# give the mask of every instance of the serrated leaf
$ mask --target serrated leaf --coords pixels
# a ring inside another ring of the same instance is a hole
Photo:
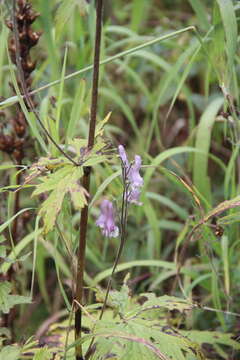
[[[181,330],[181,334],[182,334],[200,345],[206,344],[210,344],[214,346],[218,345],[222,345],[227,346],[232,348],[230,349],[240,350],[240,343],[234,340],[232,334],[227,333],[223,333],[215,331],[196,331],[198,330],[185,331]],[[216,351],[217,353],[217,347],[216,349],[215,347]]]
[[[115,322],[106,322],[102,321],[98,323],[97,329],[95,335],[97,337],[103,337],[111,339],[108,344],[108,349],[106,342],[103,343],[104,347],[105,356],[112,354],[118,359],[135,359],[137,360],[154,359],[158,358],[166,360],[173,359],[182,360],[186,360],[187,356],[191,355],[193,360],[201,360],[205,359],[197,343],[195,343],[182,335],[176,330],[169,327],[159,327],[159,320],[152,321],[141,319],[133,319],[130,321],[116,319],[118,320]],[[93,358],[95,360],[99,359],[99,352],[101,352],[102,343],[101,339],[98,339],[97,344],[97,350]],[[117,343],[114,338],[118,339]]]
[[[153,309],[162,308],[172,311],[176,310],[182,313],[192,310],[195,306],[194,304],[189,301],[177,297],[171,296],[166,295],[158,297],[153,293],[141,293],[140,296],[147,299],[141,307],[141,311],[145,311]]]
[[[85,189],[79,184],[79,182],[83,174],[83,170],[80,166],[78,167],[69,167],[67,177],[66,175],[56,184],[55,188],[44,202],[41,207],[39,214],[43,217],[44,225],[44,232],[46,233],[52,230],[53,228],[58,214],[61,209],[64,198],[69,191],[74,204],[78,210],[85,206],[87,201],[86,199],[87,193]],[[62,169],[57,171],[55,176],[57,177],[57,172],[60,171],[62,176]],[[47,187],[47,183],[45,183],[45,188]],[[52,179],[49,180],[52,181]]]
[[[83,139],[74,139],[70,141],[70,145],[73,147],[76,154],[75,161],[77,165],[71,163],[63,158],[56,159],[42,158],[36,163],[32,165],[29,176],[25,180],[24,185],[35,178],[38,178],[40,184],[37,184],[32,196],[35,196],[47,192],[51,192],[46,200],[42,203],[39,214],[43,218],[44,226],[44,232],[47,233],[53,229],[57,217],[61,209],[64,198],[67,193],[69,192],[75,209],[80,210],[87,204],[87,197],[89,196],[85,189],[82,187],[80,182],[83,175],[83,168],[88,166],[91,167],[107,160],[107,155],[104,154],[106,144],[100,136],[102,134],[103,128],[109,117],[109,115],[99,124],[96,136],[96,142],[91,149],[87,149],[87,140]]]
[[[157,358],[163,360],[170,360],[170,358],[163,353],[154,343],[143,337],[124,332],[113,332],[109,333],[97,333],[95,337],[101,337],[107,340],[117,338],[119,343],[123,344],[119,344],[120,349],[114,353],[114,346],[112,346],[110,341],[106,342],[102,341],[97,344],[96,352],[92,358],[95,359],[104,358],[104,355],[109,353],[106,358],[114,359],[129,360],[127,359],[136,360],[143,360],[147,359],[149,360],[153,360]],[[111,353],[109,350],[109,344],[111,347]]]
[[[48,197],[43,203],[39,212],[40,216],[42,216],[44,224],[44,233],[47,233],[53,229],[58,214],[61,209],[62,204],[65,194],[67,186],[66,181],[62,179],[62,183],[61,181],[56,188]]]
[[[195,360],[203,360],[204,357],[198,344],[190,340],[185,336],[181,335],[177,330],[167,326],[160,326],[159,317],[150,318],[148,310],[158,309],[177,310],[182,313],[193,309],[196,306],[184,299],[168,296],[157,297],[152,293],[144,293],[140,295],[140,299],[146,298],[146,301],[140,306],[136,298],[131,298],[129,288],[127,285],[127,278],[119,291],[111,291],[108,300],[107,305],[114,309],[115,317],[111,319],[111,316],[104,314],[103,320],[99,321],[96,326],[95,333],[97,339],[97,348],[96,353],[92,356],[95,360],[103,358],[114,358],[124,360],[130,359],[137,360],[154,359],[158,358],[163,359],[169,359],[186,360],[191,358]],[[104,293],[97,291],[97,301],[103,301]],[[141,316],[144,311],[145,317]],[[114,338],[118,339],[117,343]]]
[[[76,181],[75,183],[73,182],[69,188],[68,190],[71,196],[72,201],[75,209],[79,210],[84,207],[87,203],[87,198],[89,195],[87,191]]]
[[[38,175],[47,171],[53,170],[57,168],[62,167],[67,164],[71,164],[70,162],[63,157],[56,158],[42,157],[37,161],[37,162],[32,164],[29,170],[29,174],[25,179],[25,181],[29,182],[30,181]]]
[[[70,166],[66,166],[61,169],[58,170],[53,173],[43,177],[42,176],[40,180],[43,182],[39,185],[37,185],[36,189],[32,194],[32,196],[35,196],[41,194],[41,193],[50,191],[56,188],[60,181],[65,179],[67,175],[68,176],[69,176],[74,168],[72,165],[68,165]]]

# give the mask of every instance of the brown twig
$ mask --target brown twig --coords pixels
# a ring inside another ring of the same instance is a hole
[[[92,148],[94,144],[96,123],[96,119],[98,98],[99,67],[100,59],[101,36],[102,24],[103,0],[97,0],[96,5],[96,24],[95,41],[94,60],[93,77],[92,94],[90,118],[90,122],[88,136],[88,149]],[[77,276],[76,292],[75,296],[75,300],[83,306],[83,278],[85,266],[85,256],[86,242],[88,219],[88,204],[81,210],[80,227],[80,233],[78,253]],[[82,311],[81,307],[77,307],[75,315],[75,340],[77,341],[81,339],[82,323]],[[83,176],[82,185],[86,190],[89,194],[91,167],[85,167]],[[84,360],[81,344],[76,344],[76,360]]]

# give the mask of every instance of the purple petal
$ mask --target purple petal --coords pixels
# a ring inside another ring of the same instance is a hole
[[[131,203],[138,205],[142,205],[142,204],[139,200],[141,193],[141,191],[137,188],[132,188],[127,194],[127,200],[130,204]]]
[[[129,162],[123,145],[119,145],[118,147],[119,155],[123,163],[126,167],[129,167]]]
[[[141,176],[139,172],[140,170],[142,161],[140,156],[139,155],[135,155],[135,161],[131,168],[130,169],[128,177],[132,188],[137,188],[142,187],[144,182],[142,177]]]
[[[119,229],[118,228],[115,224],[115,214],[113,205],[111,201],[104,199],[106,200],[103,200],[100,206],[101,210],[101,213],[99,217],[96,222],[96,225],[100,227],[102,231],[102,234],[107,237],[117,237],[119,233]]]

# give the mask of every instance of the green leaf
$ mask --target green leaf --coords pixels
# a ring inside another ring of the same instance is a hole
[[[44,186],[40,186],[34,191],[33,195],[38,194],[43,191],[52,190],[52,191],[48,198],[44,201],[41,207],[39,214],[43,217],[44,225],[44,232],[46,233],[52,230],[54,226],[58,213],[60,212],[65,195],[69,192],[73,201],[74,206],[78,209],[83,208],[87,202],[86,198],[87,194],[86,190],[79,184],[80,180],[83,174],[83,168],[81,167],[68,166],[67,169],[61,169],[52,174],[49,178],[44,180]]]
[[[83,107],[83,103],[86,91],[86,81],[83,79],[81,79],[73,101],[73,104],[70,116],[70,121],[69,119],[66,135],[67,140],[71,139],[73,137],[76,130],[76,126],[78,121],[79,121],[81,113]]]
[[[33,210],[33,208],[26,208],[21,210],[9,219],[7,221],[0,225],[0,233],[4,231],[16,217],[20,215],[24,212],[29,210]]]
[[[93,357],[95,360],[99,359],[99,354],[105,354],[105,356],[115,356],[116,359],[134,359],[138,360],[153,359],[153,360],[157,358],[165,360],[175,359],[180,360],[186,360],[190,356],[195,360],[201,360],[205,359],[197,343],[195,343],[182,335],[178,331],[167,326],[160,327],[158,319],[154,321],[141,319],[132,319],[131,321],[121,320],[118,318],[115,322],[105,321],[104,320],[98,323],[95,335],[97,342],[96,346],[97,350]],[[102,338],[109,339],[108,344],[106,341],[102,342]]]
[[[214,346],[218,344],[219,345],[223,345],[231,347],[231,348],[236,350],[240,350],[240,343],[234,340],[233,339],[233,335],[229,333],[225,333],[214,331],[196,331],[198,330],[185,331],[181,330],[181,334],[196,342],[201,345],[206,344],[210,344]]]
[[[21,296],[17,295],[12,295],[10,294],[12,286],[9,282],[5,281],[6,282],[0,282],[0,311],[1,311],[6,314],[7,313],[8,313],[10,309],[14,306],[18,304],[31,303],[31,299],[28,297]]]
[[[102,136],[103,134],[104,127],[106,123],[107,123],[110,118],[111,114],[111,113],[112,112],[108,113],[106,117],[104,119],[97,123],[95,133],[95,137]]]
[[[208,12],[203,2],[199,0],[188,0],[190,3],[195,12],[197,17],[200,24],[204,30],[208,30],[210,26],[209,20],[208,17]]]
[[[87,1],[85,0],[74,0],[70,2],[68,1],[70,0],[63,0],[61,2],[57,12],[56,19],[56,33],[58,34],[64,27],[64,26],[70,19],[75,13],[77,10],[82,16],[85,15],[88,7]]]
[[[51,360],[53,355],[47,347],[46,347],[39,349],[35,354],[33,358],[33,360]]]
[[[5,258],[6,256],[6,246],[2,245],[0,245],[0,258]]]
[[[12,286],[9,282],[1,282],[0,285],[0,310],[4,312],[5,313],[9,313],[8,296],[11,290]]]
[[[15,346],[6,346],[2,348],[0,352],[0,359],[3,360],[19,360],[19,357],[21,353],[20,348],[21,347]]]
[[[167,296],[157,297],[152,293],[145,293],[140,295],[140,301],[144,296],[147,300],[140,306],[138,299],[130,297],[130,288],[127,286],[128,274],[120,291],[114,291],[110,292],[108,300],[108,306],[113,307],[115,315],[112,320],[108,313],[104,313],[103,320],[97,322],[94,336],[97,338],[96,349],[93,359],[105,358],[105,357],[117,359],[153,359],[157,358],[165,360],[175,359],[182,360],[187,360],[189,355],[193,359],[205,359],[198,344],[190,340],[185,336],[181,335],[178,331],[168,326],[161,326],[159,322],[159,315],[152,319],[147,311],[158,309],[177,310],[182,313],[193,309],[195,305],[186,300],[174,297]],[[96,299],[99,300],[99,291]],[[119,341],[114,341],[116,337]],[[104,298],[103,293],[100,297]],[[86,339],[90,340],[87,335]],[[143,311],[145,316],[143,318]]]
[[[211,102],[202,115],[200,121],[197,131],[196,140],[196,150],[200,150],[194,154],[193,182],[196,187],[200,193],[204,196],[207,201],[211,204],[211,194],[210,181],[208,175],[208,157],[210,148],[211,134],[215,119],[218,112],[223,103],[223,98],[218,98]]]
[[[230,209],[240,206],[240,196],[238,196],[230,200],[227,200],[219,204],[213,209],[209,212],[207,214],[203,219],[202,222],[204,223],[211,219],[212,217],[217,216],[223,212]]]
[[[127,310],[130,304],[131,299],[129,295],[130,290],[128,286],[127,285],[127,281],[129,277],[129,273],[125,279],[120,291],[110,291],[109,294],[107,301],[107,305],[117,310],[119,313],[124,314]],[[105,291],[101,291],[101,289],[97,289],[96,292],[96,297],[97,301],[102,302],[104,302],[105,298]]]
[[[235,212],[237,213],[230,214],[222,217],[218,219],[217,223],[220,225],[227,225],[238,222],[239,224],[240,218],[240,212]]]
[[[170,311],[176,310],[182,313],[192,310],[195,306],[194,304],[189,301],[177,297],[171,296],[166,295],[158,297],[153,293],[143,293],[139,295],[142,297],[147,299],[141,307],[141,311],[144,311],[153,309],[162,308],[166,309]]]
[[[11,333],[9,329],[4,327],[1,327],[0,330],[0,337],[4,337],[3,336],[7,338],[11,339]]]
[[[230,72],[232,72],[232,68],[234,63],[234,59],[236,54],[238,33],[236,16],[235,14],[233,2],[232,0],[217,0],[217,2],[219,6],[222,19],[225,31],[227,50],[228,59]]]

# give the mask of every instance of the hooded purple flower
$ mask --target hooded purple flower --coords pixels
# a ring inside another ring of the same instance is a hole
[[[129,168],[129,162],[127,156],[127,155],[123,146],[124,145],[119,145],[118,148],[119,154],[122,161],[125,167]]]
[[[102,234],[107,237],[117,237],[119,234],[119,230],[117,226],[115,224],[115,214],[113,205],[110,201],[106,199],[102,201],[101,206],[100,204],[101,213],[99,217],[96,222],[96,225],[100,227],[102,231]]]
[[[135,161],[133,165],[131,166],[129,171],[128,178],[130,182],[132,188],[138,188],[143,186],[144,181],[139,172],[141,167],[141,158],[139,155],[135,155]]]
[[[141,193],[141,191],[137,188],[133,189],[130,189],[127,193],[127,198],[128,202],[133,203],[137,205],[142,205],[142,204],[139,200]]]
[[[130,186],[129,190],[127,194],[127,198],[128,202],[133,203],[140,205],[142,204],[139,202],[140,192],[140,188],[143,186],[144,182],[139,172],[141,167],[141,158],[139,155],[135,155],[135,159],[134,163],[130,165],[124,148],[123,145],[119,145],[118,149],[119,151],[119,155],[123,163],[126,170],[127,178],[129,182]]]

